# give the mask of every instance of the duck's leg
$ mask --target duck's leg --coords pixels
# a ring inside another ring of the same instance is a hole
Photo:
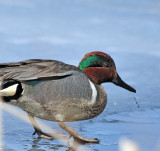
[[[85,138],[81,136],[73,130],[64,124],[64,122],[59,122],[59,126],[70,134],[70,137],[73,136],[73,138],[79,142],[86,143],[99,143],[99,140],[96,138]]]
[[[47,139],[52,139],[54,138],[50,135],[46,133],[42,132],[39,126],[34,118],[34,116],[32,116],[32,115],[28,113],[29,120],[30,120],[35,130],[35,133],[34,131],[33,135],[38,134],[39,136],[39,137]]]

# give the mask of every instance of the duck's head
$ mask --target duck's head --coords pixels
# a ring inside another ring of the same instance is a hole
[[[91,80],[97,84],[100,84],[106,82],[112,82],[118,86],[119,86],[128,90],[132,92],[136,92],[136,90],[127,84],[121,79],[116,70],[116,67],[114,62],[112,58],[108,55],[102,52],[101,52],[95,51],[97,52],[91,52],[85,55],[82,59],[79,65],[79,67]]]

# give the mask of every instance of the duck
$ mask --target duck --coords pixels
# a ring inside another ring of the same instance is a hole
[[[59,126],[70,134],[75,139],[82,142],[93,143],[99,143],[99,140],[96,138],[86,138],[77,133],[72,129],[65,124],[65,122],[79,121],[84,120],[90,119],[95,117],[102,113],[106,106],[107,102],[107,95],[105,89],[100,85],[103,83],[111,82],[116,85],[135,93],[137,93],[135,89],[124,82],[117,73],[115,64],[113,59],[107,54],[103,52],[98,51],[94,51],[86,54],[82,59],[78,67],[72,65],[66,64],[60,61],[54,60],[32,59],[19,62],[8,63],[4,63],[0,64],[0,82],[1,86],[0,95],[4,103],[10,104],[18,107],[28,113],[28,116],[35,130],[33,135],[37,134],[41,137],[49,137],[49,135],[41,130],[36,121],[34,117],[35,117],[50,121],[58,122]]]

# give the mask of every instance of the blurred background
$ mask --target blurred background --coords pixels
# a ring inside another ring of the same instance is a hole
[[[96,137],[100,139],[100,144],[92,145],[84,145],[91,150],[98,151],[108,150],[113,151],[119,150],[118,142],[123,137],[129,138],[137,143],[140,150],[151,151],[160,151],[160,108],[160,17],[160,0],[154,0],[129,1],[125,0],[60,0],[62,1],[54,0],[0,0],[0,63],[9,62],[15,62],[28,59],[49,59],[58,60],[77,66],[84,55],[89,52],[94,51],[101,51],[109,54],[115,61],[118,73],[125,82],[132,86],[138,91],[134,94],[110,83],[106,83],[102,85],[107,92],[108,102],[106,109],[101,115],[93,119],[85,121],[69,123],[68,124],[83,136],[88,137]],[[33,129],[34,128],[6,112],[3,112],[3,122],[4,150],[10,151],[23,150],[68,150],[67,146],[60,143],[56,140],[51,141],[47,140],[37,139],[37,136],[32,137]],[[61,131],[55,123],[44,121],[44,122]]]

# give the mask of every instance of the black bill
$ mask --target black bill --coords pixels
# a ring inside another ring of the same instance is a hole
[[[115,85],[119,86],[128,90],[132,92],[136,93],[136,90],[124,82],[123,81],[119,76],[117,73],[117,78],[112,81]]]

